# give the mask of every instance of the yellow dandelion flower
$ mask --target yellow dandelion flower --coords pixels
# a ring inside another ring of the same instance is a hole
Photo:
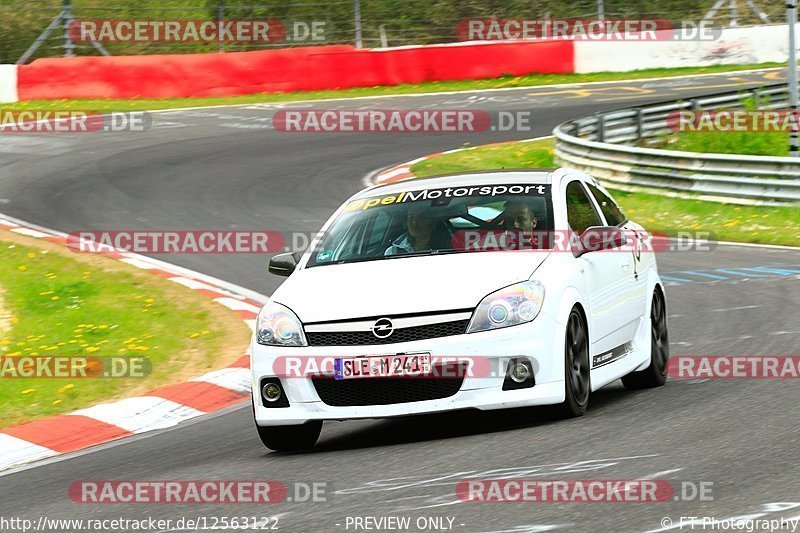
[[[36,391],[37,390],[32,388],[30,389],[26,389],[22,391],[21,390],[21,394],[28,394],[32,393]]]
[[[23,265],[20,265],[16,268],[20,271],[24,271],[23,272],[28,270],[27,266]]]

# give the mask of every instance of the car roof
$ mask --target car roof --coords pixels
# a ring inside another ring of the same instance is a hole
[[[380,185],[364,190],[353,198],[360,198],[398,193],[405,191],[412,191],[436,188],[463,186],[507,184],[526,184],[547,185],[552,184],[554,169],[511,169],[480,171],[474,171],[437,175],[403,181],[392,184]]]

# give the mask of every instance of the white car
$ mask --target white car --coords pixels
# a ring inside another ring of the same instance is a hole
[[[253,405],[257,430],[264,444],[273,451],[311,448],[318,439],[323,421],[390,417],[473,408],[484,410],[553,404],[565,416],[581,416],[587,408],[590,392],[621,378],[627,388],[655,387],[665,384],[668,347],[666,302],[653,251],[643,228],[625,217],[605,189],[590,176],[568,169],[524,171],[494,171],[432,177],[369,188],[348,199],[322,228],[320,235],[303,254],[281,254],[270,259],[270,272],[288,277],[259,313],[251,347]]]

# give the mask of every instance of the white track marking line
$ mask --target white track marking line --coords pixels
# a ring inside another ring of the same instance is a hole
[[[140,269],[148,270],[157,269],[154,265],[136,258],[126,258],[128,257],[120,259],[120,261]]]
[[[43,238],[51,236],[49,234],[35,230],[23,227],[17,227],[9,230],[12,232],[28,236],[35,238]]]
[[[713,309],[712,312],[725,312],[741,310],[753,309],[763,307],[759,305],[749,305],[747,306],[743,306],[728,308]]]

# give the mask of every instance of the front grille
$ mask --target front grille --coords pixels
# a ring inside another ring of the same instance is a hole
[[[329,406],[356,406],[383,405],[414,402],[446,398],[454,395],[459,391],[463,381],[463,377],[433,378],[368,378],[341,380],[320,377],[311,379],[315,388],[322,401]]]
[[[411,327],[395,329],[390,337],[383,339],[376,338],[371,331],[327,332],[317,332],[305,333],[309,346],[345,346],[378,345],[405,342],[465,334],[470,320],[459,320]]]

